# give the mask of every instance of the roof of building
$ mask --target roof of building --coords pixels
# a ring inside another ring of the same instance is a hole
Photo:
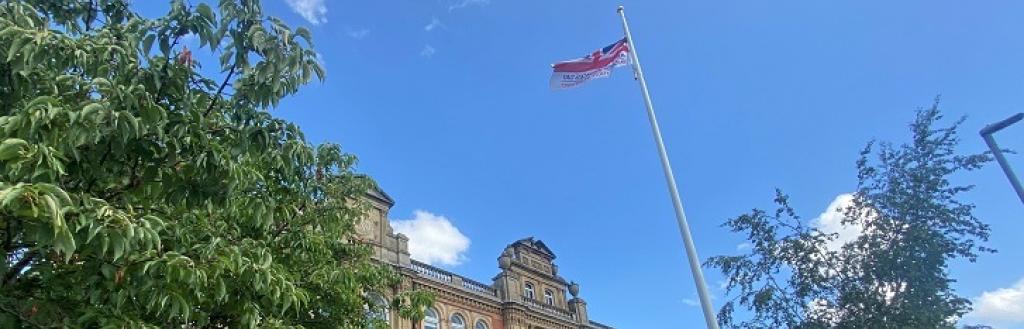
[[[385,192],[376,185],[368,191],[366,194],[385,203],[390,206],[393,206],[395,203],[394,199],[392,198]]]
[[[547,256],[552,260],[556,258],[556,257],[552,250],[545,245],[544,242],[531,236],[529,237],[518,240],[511,244],[513,246],[519,245],[534,249],[543,254]]]

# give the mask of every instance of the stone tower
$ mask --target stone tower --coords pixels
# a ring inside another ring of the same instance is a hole
[[[388,220],[388,212],[394,204],[394,200],[380,189],[372,189],[367,195],[366,200],[371,207],[363,220],[359,222],[356,232],[363,242],[373,247],[373,257],[378,260],[387,263],[400,266],[408,267],[410,263],[410,255],[408,251],[408,238],[402,234],[395,234]]]

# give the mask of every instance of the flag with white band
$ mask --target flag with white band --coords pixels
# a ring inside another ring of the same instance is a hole
[[[615,43],[595,51],[591,54],[581,58],[560,62],[553,65],[553,73],[550,79],[550,85],[552,89],[566,89],[575,87],[592,79],[608,77],[613,68],[629,64],[629,46],[627,39],[623,38]]]

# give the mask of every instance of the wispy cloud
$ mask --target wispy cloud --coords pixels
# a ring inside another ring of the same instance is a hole
[[[977,322],[981,324],[990,325],[999,328],[1016,328],[1019,326],[1024,326],[1024,277],[1010,287],[997,289],[992,291],[986,291],[979,296],[972,299],[974,310],[966,315],[963,322]]]
[[[686,305],[688,306],[695,307],[700,306],[700,302],[698,298],[699,297],[694,296],[694,297],[689,298],[685,298],[681,301]],[[717,299],[717,296],[714,294],[709,294],[710,299],[713,301]]]
[[[436,53],[436,49],[432,46],[428,44],[424,46],[424,48],[420,51],[419,55],[425,57],[430,58]]]
[[[412,219],[390,221],[394,231],[405,235],[409,238],[409,251],[412,258],[430,264],[457,265],[463,262],[466,258],[464,254],[470,245],[470,239],[464,235],[445,217],[421,210],[416,210]]]
[[[371,30],[370,30],[366,28],[355,29],[351,28],[346,28],[346,35],[347,35],[352,38],[358,40],[360,40],[366,37],[370,34]]]
[[[425,31],[429,32],[436,29],[440,28],[443,29],[447,27],[436,17],[432,17],[431,22],[427,24],[424,28]]]
[[[474,5],[479,6],[483,6],[489,4],[491,0],[457,0],[449,6],[449,11],[452,11]]]
[[[745,242],[737,245],[736,248],[737,251],[744,251],[748,250],[752,248],[752,244],[747,242]]]
[[[327,22],[326,16],[327,10],[325,3],[325,0],[285,0],[289,7],[309,22],[314,25],[322,24]]]

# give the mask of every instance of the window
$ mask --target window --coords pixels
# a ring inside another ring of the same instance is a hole
[[[551,290],[547,290],[547,288],[544,293],[545,302],[549,305],[554,305],[554,298],[553,293]]]
[[[388,323],[389,319],[388,305],[384,298],[380,294],[372,293],[368,295],[369,304],[365,308],[367,318],[372,319],[382,320]]]
[[[440,324],[438,314],[436,310],[432,308],[428,308],[425,313],[425,316],[423,322],[424,324],[423,329],[440,329]]]
[[[535,299],[534,288],[534,286],[530,283],[526,283],[524,288],[525,292],[524,293],[525,297],[531,299]]]
[[[474,329],[489,329],[489,328],[487,324],[484,320],[478,320],[475,325]]]
[[[464,319],[462,316],[456,313],[451,316],[449,320],[450,322],[450,328],[453,329],[465,329],[466,327]]]

